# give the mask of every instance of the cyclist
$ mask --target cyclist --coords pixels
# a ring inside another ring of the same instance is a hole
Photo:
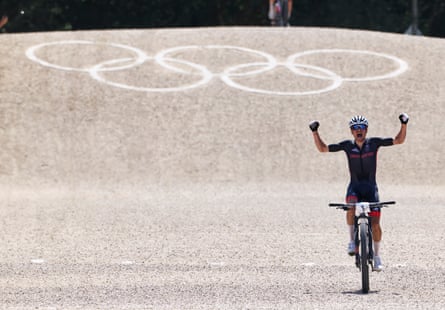
[[[271,21],[273,25],[274,22],[276,17],[275,14],[275,4],[277,0],[269,0],[269,8],[268,17]],[[288,24],[288,20],[290,19],[293,5],[293,0],[288,0],[288,14],[286,22],[286,27]]]
[[[350,182],[347,189],[346,198],[346,203],[352,203],[362,201],[375,202],[379,201],[376,177],[377,152],[380,147],[401,144],[405,141],[409,117],[406,113],[402,113],[399,117],[401,123],[401,127],[395,138],[377,138],[379,137],[366,138],[368,126],[368,122],[366,118],[362,116],[355,116],[350,120],[349,125],[354,140],[346,140],[337,144],[326,145],[320,137],[318,130],[320,123],[317,121],[313,121],[308,125],[312,131],[315,144],[317,148],[320,152],[334,152],[343,151],[347,154],[350,176]],[[380,217],[381,213],[380,208],[373,208],[371,211],[371,224],[373,232],[374,248],[374,270],[381,271],[383,267],[379,251],[382,237],[382,231],[380,225]],[[350,240],[348,247],[348,254],[352,256],[355,255],[356,251],[354,240],[354,209],[349,209],[346,216]]]

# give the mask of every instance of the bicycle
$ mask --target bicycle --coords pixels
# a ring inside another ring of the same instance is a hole
[[[394,201],[387,201],[385,202],[368,202],[346,203],[329,203],[329,207],[335,207],[338,209],[342,209],[346,211],[352,208],[355,208],[354,235],[354,240],[356,248],[355,261],[356,265],[361,272],[362,284],[362,289],[363,293],[369,293],[369,264],[374,272],[373,265],[374,254],[373,247],[372,228],[370,222],[370,218],[369,214],[372,207],[387,207],[387,205],[391,205],[397,203]]]
[[[288,26],[288,0],[276,0],[274,4],[274,19],[270,23],[274,26],[284,26],[284,27]]]

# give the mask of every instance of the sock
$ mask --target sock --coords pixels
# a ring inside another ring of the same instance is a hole
[[[379,256],[380,245],[380,241],[376,242],[375,240],[374,242],[374,254],[375,256]]]
[[[351,242],[354,241],[354,225],[348,225],[348,228],[350,236],[350,240]]]

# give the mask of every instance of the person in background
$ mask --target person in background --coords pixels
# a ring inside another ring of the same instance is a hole
[[[8,21],[8,17],[4,15],[0,20],[0,28],[2,28]]]
[[[268,17],[271,21],[273,23],[275,19],[275,11],[274,7],[277,0],[269,0],[269,8]],[[286,25],[288,25],[288,20],[290,19],[292,11],[293,4],[293,0],[288,0],[288,14],[287,18]]]

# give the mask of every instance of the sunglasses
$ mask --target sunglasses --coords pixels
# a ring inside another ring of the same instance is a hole
[[[367,129],[367,126],[366,125],[358,124],[356,125],[354,125],[350,127],[352,130],[359,130],[359,129],[363,130]]]

